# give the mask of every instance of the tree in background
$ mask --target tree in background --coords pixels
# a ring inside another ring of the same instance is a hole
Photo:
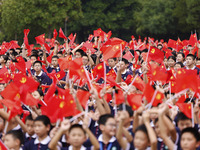
[[[51,34],[54,28],[58,28],[62,26],[62,28],[67,17],[70,23],[80,19],[82,16],[81,5],[81,1],[79,0],[58,0],[60,1],[54,0],[2,0],[1,11],[1,27],[3,35],[6,40],[10,40],[14,38],[21,39],[23,39],[23,29],[28,28],[31,30],[31,34],[30,34],[29,38],[33,40],[35,36],[36,36],[43,33],[47,33],[50,38]],[[20,38],[17,38],[18,34]]]

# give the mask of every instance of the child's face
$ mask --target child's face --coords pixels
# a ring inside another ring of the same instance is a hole
[[[149,144],[149,141],[147,135],[142,131],[137,131],[135,134],[134,141],[134,145],[137,150],[143,150],[147,148]]]
[[[79,128],[73,128],[70,132],[68,136],[68,140],[71,145],[75,147],[78,147],[82,145],[86,140],[86,136],[83,131]]]
[[[180,130],[181,131],[186,128],[188,127],[192,127],[192,121],[188,119],[186,120],[179,120],[178,123],[178,127]]]
[[[185,132],[181,137],[181,142],[180,140],[182,150],[196,150],[196,149],[199,145],[199,144],[196,140],[194,136],[190,133],[189,132]]]
[[[31,137],[34,133],[34,121],[32,120],[26,120],[25,124],[27,127],[27,132]]]
[[[4,143],[8,149],[17,149],[15,148],[20,147],[20,145],[19,140],[12,138],[14,137],[10,134],[6,135],[5,136]]]
[[[49,130],[50,130],[50,126],[49,125],[47,126],[44,125],[42,121],[35,121],[34,124],[34,131],[37,135],[38,137],[42,137],[48,134]]]
[[[106,123],[105,125],[100,125],[100,127],[102,131],[103,132],[108,135],[112,137],[113,136],[115,136],[116,132],[116,122],[114,118],[109,118]]]

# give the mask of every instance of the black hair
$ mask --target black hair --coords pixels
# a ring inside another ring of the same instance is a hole
[[[115,61],[118,59],[115,57],[111,58],[108,59],[113,59]]]
[[[132,108],[128,105],[124,104],[120,104],[118,107],[118,110],[122,111],[124,107],[123,105],[125,105],[125,109],[128,113],[130,118],[131,117],[133,116],[133,112]]]
[[[39,121],[40,121],[46,126],[50,125],[50,121],[49,117],[48,117],[45,115],[41,115],[37,117],[34,121],[34,122]]]
[[[73,124],[69,129],[69,133],[70,133],[72,129],[78,128],[82,130],[85,135],[86,133],[84,129],[83,129],[82,125],[78,124]]]
[[[60,54],[63,55],[63,53],[64,52],[60,51],[56,54]]]
[[[124,58],[122,58],[122,60],[125,64],[129,64],[128,60]]]
[[[38,56],[37,54],[33,54],[29,56],[31,57],[29,58],[34,57],[35,57],[37,60]]]
[[[184,59],[185,59],[185,54],[182,52],[178,52],[177,55],[180,54],[181,54]]]
[[[184,133],[191,133],[195,138],[197,142],[200,140],[200,135],[197,129],[190,127],[183,129],[181,133],[180,138],[181,138]]]
[[[81,49],[79,49],[75,51],[75,53],[78,52],[81,54],[81,58],[83,56],[85,52]]]
[[[56,55],[54,55],[54,57],[53,55],[51,59],[55,58],[59,59],[60,58]]]
[[[8,60],[10,58],[6,55],[1,55],[1,58],[2,56],[5,61],[5,64]]]
[[[41,95],[39,96],[44,96],[44,94],[42,90],[43,89],[37,89],[37,92]]]
[[[173,59],[176,63],[176,57],[174,56],[170,56],[169,55],[168,60],[171,59]]]
[[[110,118],[114,118],[114,116],[110,114],[103,114],[105,115],[101,115],[98,122],[100,126],[101,124],[104,125],[105,125],[108,119]]]
[[[36,61],[33,63],[33,67],[36,63],[39,63],[42,67],[42,62],[40,61]]]
[[[180,112],[179,112],[176,117],[177,117],[177,122],[181,120],[191,120],[191,119],[187,117],[184,113]]]
[[[193,60],[197,59],[196,58],[193,54],[189,54],[185,57],[187,58],[188,57],[192,57]]]
[[[29,115],[25,118],[25,122],[28,120],[33,121],[32,115],[31,114]]]
[[[148,139],[149,139],[147,130],[145,125],[143,124],[139,126],[138,126],[135,131],[135,133],[138,131],[142,131],[143,132],[147,135]]]
[[[11,130],[7,132],[6,135],[13,135],[11,136],[15,139],[18,139],[20,142],[20,147],[24,142],[24,138],[23,134],[21,130]]]
[[[182,62],[176,62],[175,65],[178,64],[181,66],[182,69],[184,66]]]

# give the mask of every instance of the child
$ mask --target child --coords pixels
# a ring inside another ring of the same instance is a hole
[[[8,132],[7,132],[4,138],[4,142],[5,146],[9,149],[16,150],[22,150],[21,146],[23,143],[23,134],[21,130],[12,130]]]
[[[186,129],[182,130],[181,135],[181,146],[182,150],[186,150],[191,149],[189,150],[194,150],[200,146],[200,136],[198,132],[195,128],[190,127],[188,128],[184,128]]]
[[[50,120],[47,116],[43,115],[39,116],[34,120],[34,132],[36,133],[37,137],[35,140],[33,139],[25,144],[23,148],[25,150],[47,150],[48,148],[48,144],[50,141],[51,140],[49,136],[48,135],[50,128]]]
[[[99,127],[102,133],[98,138],[99,144],[100,144],[100,148],[101,150],[104,149],[111,149],[109,150],[113,149],[120,150],[121,148],[121,147],[117,140],[115,136],[117,127],[116,122],[114,118],[111,114],[104,114],[106,115],[101,115],[99,119]]]
[[[87,149],[89,150],[91,148],[85,148],[83,145],[87,138],[86,137],[86,133],[87,133],[93,146],[93,148],[94,150],[99,149],[99,144],[97,140],[90,130],[89,130],[88,126],[89,118],[87,117],[85,117],[83,123],[83,125],[75,124],[71,126],[69,120],[64,120],[61,124],[61,126],[59,130],[55,136],[54,137],[49,144],[49,148],[53,150],[54,150],[58,149],[57,144],[62,135],[62,134],[66,134],[67,131],[67,139],[65,139],[69,142],[70,146],[65,148],[60,148],[63,150],[78,150]]]
[[[32,115],[28,115],[30,116],[27,116],[25,120],[25,124],[27,128],[27,132],[25,134],[25,138],[24,142],[26,143],[31,140],[36,138],[37,135],[35,134],[34,129],[34,121],[32,117]]]

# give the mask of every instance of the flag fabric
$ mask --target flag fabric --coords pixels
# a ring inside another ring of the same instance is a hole
[[[77,92],[77,97],[80,103],[83,107],[85,110],[88,101],[91,94],[90,95],[89,91],[85,91],[85,90],[78,89]]]
[[[130,93],[132,94],[127,95],[127,100],[129,104],[132,108],[133,110],[137,110],[142,104],[142,100],[143,96],[142,94],[136,94]]]
[[[179,108],[181,112],[185,114],[187,117],[191,119],[192,117],[192,103],[176,103],[176,104]]]
[[[59,37],[64,39],[68,39],[67,38],[64,34],[62,30],[62,28],[60,28],[59,31]]]
[[[58,34],[56,29],[54,29],[53,33],[53,37],[55,40]]]
[[[44,45],[45,41],[45,34],[41,34],[43,35],[40,35],[36,37],[35,38],[37,43],[41,45]]]
[[[0,139],[0,150],[8,150],[8,149]]]
[[[121,57],[122,54],[121,53],[120,45],[112,45],[114,46],[102,47],[101,50],[103,53],[103,57],[104,61],[110,58],[116,58]]]
[[[150,58],[155,61],[161,64],[163,61],[164,57],[164,53],[162,51],[155,47],[150,47],[149,55],[149,59]]]
[[[191,34],[188,44],[194,47],[195,46],[197,46],[197,41],[198,43],[196,32],[195,34]]]

